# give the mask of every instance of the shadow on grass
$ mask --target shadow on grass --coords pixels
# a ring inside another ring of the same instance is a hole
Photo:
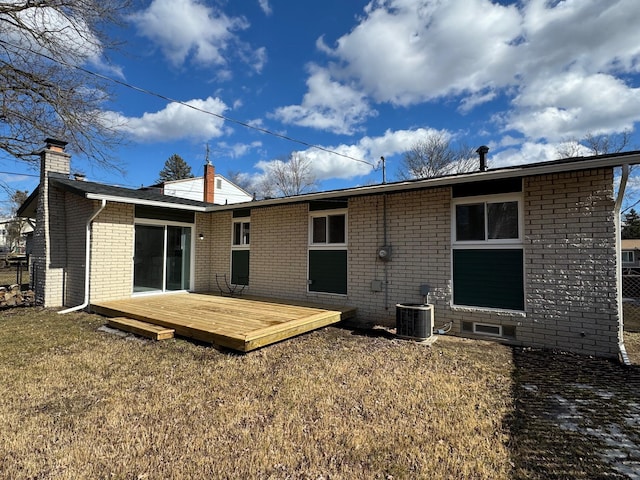
[[[617,362],[569,354],[518,348],[514,350],[514,413],[507,421],[511,436],[511,449],[514,466],[512,477],[522,479],[629,479],[640,479],[640,366],[625,367]]]

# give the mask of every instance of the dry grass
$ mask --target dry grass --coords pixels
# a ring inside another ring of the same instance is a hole
[[[0,365],[3,377],[0,386],[0,475],[6,478],[397,478],[507,479],[511,474],[508,429],[503,423],[512,413],[512,350],[499,344],[441,338],[433,347],[327,328],[243,356],[180,340],[157,343],[122,338],[95,331],[105,322],[100,317],[83,314],[60,316],[52,312],[21,308],[0,315]]]
[[[502,479],[627,478],[629,466],[640,460],[640,428],[628,420],[640,414],[636,396],[640,385],[640,367],[624,367],[606,360],[525,349],[512,349],[493,343],[442,337],[431,347],[329,327],[243,356],[178,339],[157,343],[98,332],[105,319],[87,314],[58,315],[48,310],[16,309],[0,313],[0,366],[3,375],[0,384],[0,477],[13,479],[130,478],[447,478]],[[640,333],[626,332],[625,341],[631,360],[640,361]]]
[[[624,341],[626,350],[630,360],[633,365],[640,366],[640,333],[632,332],[624,332]]]
[[[624,327],[625,331],[630,332],[635,332],[640,333],[640,306],[630,302],[624,302],[623,305],[623,309]]]
[[[17,275],[17,269],[15,266],[10,268],[0,268],[0,286],[5,286],[14,284],[18,283],[15,281],[20,278]],[[21,281],[23,285],[29,285],[29,272],[27,267],[23,267]]]

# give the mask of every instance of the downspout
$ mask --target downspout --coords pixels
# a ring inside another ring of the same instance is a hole
[[[627,354],[626,349],[624,344],[623,327],[624,318],[623,314],[622,293],[622,274],[621,251],[621,230],[620,221],[621,209],[624,195],[629,174],[629,165],[625,163],[622,167],[622,174],[619,189],[614,208],[614,222],[616,233],[616,261],[617,291],[617,298],[618,316],[619,320],[618,325],[619,353],[620,361],[627,366],[631,364]]]
[[[387,196],[385,192],[383,195],[383,245],[386,246],[388,245],[388,236],[387,213]],[[384,262],[384,307],[387,312],[389,309],[389,297],[388,274],[388,262]]]
[[[85,287],[84,300],[82,304],[64,310],[58,311],[58,314],[65,314],[84,309],[89,305],[90,285],[90,271],[91,249],[91,225],[93,221],[102,211],[106,207],[107,201],[102,198],[100,207],[90,216],[86,223],[86,234],[85,257]]]

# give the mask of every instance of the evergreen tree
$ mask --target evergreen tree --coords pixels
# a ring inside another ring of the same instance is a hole
[[[159,176],[158,183],[169,181],[185,179],[194,177],[190,166],[183,160],[181,156],[177,154],[174,154],[167,159],[162,170],[160,171]]]
[[[640,239],[640,217],[636,211],[632,208],[624,217],[624,226],[622,227],[621,236],[624,239]]]

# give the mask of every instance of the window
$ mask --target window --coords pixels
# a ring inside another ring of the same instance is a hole
[[[347,291],[347,215],[345,210],[334,209],[326,211],[312,211],[310,215],[308,265],[308,288],[310,292],[332,293],[345,295]]]
[[[330,214],[328,215],[316,215],[312,216],[311,225],[312,232],[311,236],[312,240],[312,244],[346,244],[346,214]]]
[[[220,190],[221,188],[222,190],[222,180],[220,179],[216,179],[216,189]]]
[[[231,259],[231,283],[235,285],[249,285],[250,251],[250,218],[233,218],[233,231]]]
[[[524,309],[524,263],[521,233],[521,193],[490,196],[470,197],[454,199],[452,214],[453,231],[452,246],[453,303],[455,305],[520,311]]]
[[[622,251],[622,262],[625,263],[634,263],[635,261],[634,256],[634,252],[632,251]]]
[[[233,246],[250,246],[250,221],[234,221],[233,228]]]
[[[503,201],[501,202],[487,202],[455,205],[455,242],[469,241],[513,240],[519,238],[519,201]]]
[[[511,338],[515,338],[516,334],[516,327],[511,325],[496,325],[472,322],[466,321],[462,321],[462,331],[482,335]]]

